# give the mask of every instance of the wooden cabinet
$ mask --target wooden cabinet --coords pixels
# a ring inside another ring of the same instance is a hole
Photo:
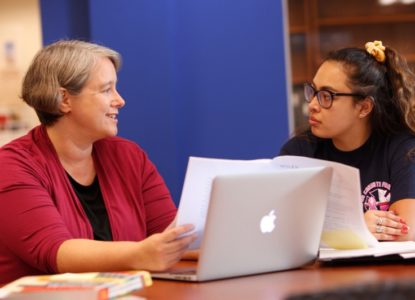
[[[310,81],[324,57],[332,50],[350,46],[361,47],[368,41],[381,40],[385,46],[389,46],[401,52],[411,65],[415,68],[415,1],[405,0],[392,1],[376,0],[287,0],[289,16],[289,26],[291,66],[293,88],[292,101],[295,119],[294,126],[298,127],[306,124],[306,116],[307,112],[304,102],[302,84],[306,81]]]

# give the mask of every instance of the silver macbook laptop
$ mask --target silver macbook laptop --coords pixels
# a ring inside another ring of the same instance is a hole
[[[331,180],[332,169],[325,167],[308,168],[279,170],[274,172],[217,176],[213,181],[206,222],[197,267],[193,270],[176,268],[162,273],[152,273],[153,278],[158,278],[191,281],[203,281],[298,268],[317,259]]]

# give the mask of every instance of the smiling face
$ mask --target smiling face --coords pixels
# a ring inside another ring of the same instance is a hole
[[[65,114],[66,120],[70,124],[71,128],[80,138],[84,138],[92,142],[105,137],[117,135],[118,110],[125,105],[125,102],[116,89],[117,76],[115,68],[112,62],[107,58],[99,58],[96,65],[92,70],[89,78],[79,94],[75,95],[71,95],[68,91],[63,90],[64,96],[64,105],[61,107]]]
[[[365,140],[368,127],[367,119],[362,119],[368,115],[362,111],[362,102],[355,102],[352,96],[334,96],[331,108],[327,109],[322,108],[319,104],[315,95],[308,106],[309,112],[309,124],[312,132],[315,136],[323,138],[331,138],[338,148],[344,148],[345,146],[354,144],[356,138]],[[355,92],[347,85],[348,78],[341,63],[333,61],[325,61],[318,70],[313,80],[313,85],[316,90],[327,90],[332,92],[345,93],[351,93]]]

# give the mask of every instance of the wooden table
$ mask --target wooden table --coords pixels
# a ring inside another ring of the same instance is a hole
[[[290,295],[298,293],[317,291],[331,288],[349,286],[357,284],[380,282],[389,280],[404,279],[415,279],[415,264],[398,264],[335,266],[320,266],[316,264],[300,269],[277,272],[265,274],[199,283],[180,282],[164,280],[153,280],[152,286],[139,291],[135,294],[148,299],[236,299],[252,299],[256,300],[265,299],[283,299]],[[194,262],[186,262],[186,264],[194,264]]]

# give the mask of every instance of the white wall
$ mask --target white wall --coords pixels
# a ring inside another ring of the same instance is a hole
[[[32,108],[25,104],[19,97],[21,93],[21,85],[22,79],[35,53],[42,47],[41,27],[40,12],[38,0],[1,0],[0,3],[0,146],[12,139],[27,132],[29,129],[38,124],[38,119]],[[19,129],[9,129],[12,127],[19,127]],[[3,121],[7,117],[7,122]]]

